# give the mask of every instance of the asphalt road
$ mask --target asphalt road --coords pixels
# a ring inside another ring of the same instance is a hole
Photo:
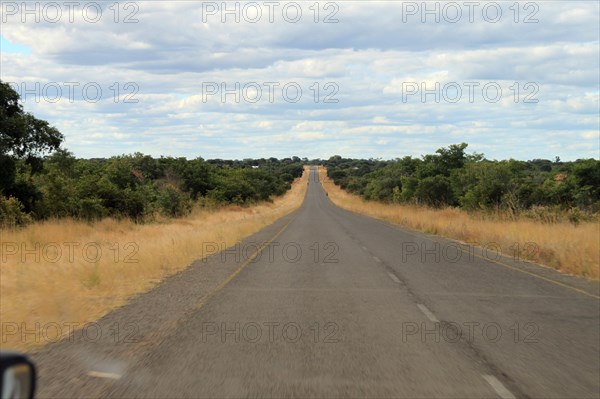
[[[264,397],[525,398],[600,398],[600,305],[598,284],[496,254],[491,245],[485,250],[401,228],[340,209],[330,202],[313,170],[304,206],[226,252],[196,263],[92,325],[61,342],[50,344],[33,356],[41,371],[39,397],[179,397]]]

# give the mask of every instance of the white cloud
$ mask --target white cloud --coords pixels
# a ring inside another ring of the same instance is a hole
[[[56,125],[67,137],[66,145],[79,156],[102,156],[139,151],[162,155],[244,158],[258,156],[328,156],[334,153],[367,157],[393,157],[434,151],[437,147],[467,140],[473,149],[493,157],[550,158],[559,154],[563,159],[598,156],[598,51],[599,5],[595,2],[538,2],[537,23],[524,24],[525,10],[521,10],[517,24],[507,1],[502,21],[492,25],[478,16],[473,23],[421,22],[420,14],[403,21],[401,3],[379,2],[338,2],[337,23],[322,23],[329,10],[321,10],[317,24],[309,3],[303,3],[303,19],[294,25],[277,16],[272,24],[263,18],[259,23],[221,23],[219,14],[204,22],[201,2],[139,2],[134,24],[114,23],[109,3],[103,4],[105,18],[93,24],[80,20],[55,23],[21,23],[19,18],[9,18],[1,31],[9,41],[29,47],[32,54],[0,53],[1,80],[28,84],[60,82],[79,82],[74,101],[63,98],[57,102],[26,100],[24,108]],[[420,93],[407,102],[402,99],[402,83],[421,82],[429,88],[453,82],[472,82],[498,82],[503,95],[496,104],[479,97],[473,102],[421,101]],[[203,91],[207,83],[226,84],[227,89],[255,82],[263,87],[261,102],[246,101],[256,95],[252,88],[240,94],[240,102],[230,101],[236,96],[229,93],[224,104],[221,93],[207,96]],[[102,88],[102,99],[95,103],[83,101],[82,86],[93,82]],[[290,82],[300,85],[303,94],[296,103],[281,96],[281,87]],[[526,83],[536,83],[538,103],[524,103]],[[263,84],[279,82],[273,102]],[[138,103],[123,103],[129,93]]]

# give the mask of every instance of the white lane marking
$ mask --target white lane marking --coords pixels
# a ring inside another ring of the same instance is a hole
[[[368,251],[368,249],[364,246],[360,247],[365,251],[369,252]]]
[[[501,398],[506,399],[516,399],[516,397],[499,381],[496,377],[489,375],[483,375],[483,377],[492,387],[498,394]]]
[[[374,256],[373,255],[373,259],[378,263],[382,263],[382,262],[378,257]]]
[[[435,323],[438,323],[439,321],[435,316],[425,305],[421,304],[417,304],[417,306],[425,315],[429,320]]]
[[[106,372],[94,371],[89,371],[87,374],[92,377],[104,378],[117,380],[121,378],[120,374]]]
[[[400,283],[400,280],[393,274],[388,272],[389,277],[395,282],[398,283]]]

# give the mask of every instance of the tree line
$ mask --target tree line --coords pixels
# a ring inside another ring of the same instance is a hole
[[[139,153],[112,157],[107,159],[79,159],[67,150],[60,147],[64,137],[58,130],[23,110],[17,93],[7,84],[0,82],[0,226],[22,225],[31,221],[52,218],[69,217],[91,220],[107,217],[127,217],[137,221],[149,220],[158,214],[170,217],[178,217],[189,213],[195,204],[206,206],[226,204],[246,205],[270,199],[287,191],[294,179],[302,175],[305,160],[296,157],[281,159],[209,160],[166,157],[156,158]]]
[[[295,178],[301,176],[304,164],[324,164],[330,177],[337,185],[368,200],[426,205],[434,207],[458,207],[468,210],[503,210],[512,214],[537,212],[541,218],[553,219],[560,212],[567,213],[573,222],[600,212],[600,160],[584,159],[562,163],[558,157],[553,161],[541,159],[527,161],[486,159],[483,154],[466,154],[467,143],[454,144],[418,158],[408,156],[391,160],[343,158],[337,154],[325,161],[294,157],[282,159],[211,160],[164,157],[156,158],[139,153],[102,159],[79,159],[67,150],[60,147],[64,137],[58,130],[23,110],[17,93],[7,84],[0,82],[0,226],[22,225],[34,220],[61,217],[70,217],[91,220],[107,217],[128,217],[137,221],[145,221],[159,214],[169,217],[178,217],[188,214],[196,203],[201,206],[225,204],[249,205],[284,193]]]
[[[558,156],[554,161],[542,159],[522,161],[512,159],[499,161],[486,159],[483,154],[466,154],[467,143],[461,143],[438,149],[434,154],[428,154],[418,158],[408,156],[392,160],[362,159],[349,159],[336,155],[325,161],[328,175],[335,183],[350,192],[361,196],[365,199],[397,203],[419,204],[435,207],[458,207],[468,210],[502,210],[514,214],[533,211],[542,212],[550,210],[552,214],[567,211],[575,222],[582,216],[597,214],[600,209],[600,161],[593,159],[581,159],[571,162],[561,162]]]

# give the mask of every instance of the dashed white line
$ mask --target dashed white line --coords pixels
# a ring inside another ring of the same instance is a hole
[[[378,257],[374,256],[373,255],[373,259],[378,263],[382,263],[382,262]]]
[[[361,248],[365,251],[367,251],[368,253],[368,251],[367,247],[363,246]]]
[[[398,283],[402,282],[393,274],[388,272],[389,277],[395,282]]]
[[[501,398],[506,399],[516,399],[516,397],[499,381],[496,377],[489,375],[483,375],[483,377],[492,387],[498,394]]]
[[[429,320],[435,323],[439,323],[439,321],[435,316],[425,305],[421,304],[417,304],[417,306],[425,315]]]
[[[87,374],[92,377],[103,378],[112,379],[117,380],[121,378],[120,374],[106,372],[94,371],[89,371]]]

